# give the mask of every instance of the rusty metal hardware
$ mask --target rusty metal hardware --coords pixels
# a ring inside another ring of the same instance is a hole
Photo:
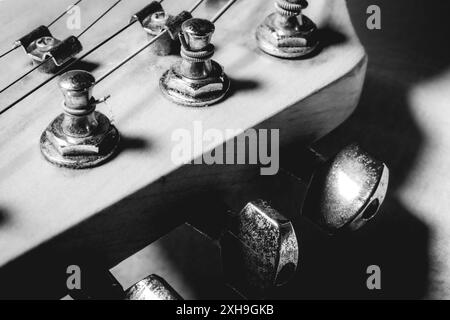
[[[156,275],[151,275],[138,282],[125,291],[125,300],[183,300],[181,296],[162,278]]]
[[[263,200],[256,200],[246,204],[240,212],[228,211],[222,206],[213,207],[205,213],[191,218],[188,223],[198,231],[216,243],[220,249],[224,277],[226,284],[242,296],[249,299],[259,299],[269,297],[277,287],[281,287],[289,282],[296,272],[299,256],[299,244],[292,223],[276,210]],[[212,214],[211,210],[217,211]]]
[[[98,100],[92,98],[92,91],[95,84],[95,78],[87,71],[73,70],[62,75],[59,81],[59,86],[64,96],[63,108],[64,112],[53,121],[42,134],[40,142],[41,152],[48,161],[59,166],[75,169],[89,168],[100,165],[112,157],[116,153],[120,138],[118,131],[102,113],[95,111],[96,105],[105,101],[108,97]]]
[[[202,107],[211,105],[223,99],[228,91],[230,86],[230,82],[223,69],[219,64],[211,59],[214,53],[214,47],[211,43],[211,39],[215,29],[214,24],[207,20],[193,18],[182,23],[182,31],[180,35],[182,61],[175,63],[162,77],[160,81],[160,87],[164,95],[173,102],[182,105],[193,107]]]
[[[79,300],[182,300],[182,298],[164,279],[154,274],[150,275],[134,284],[125,291],[122,286],[112,274],[108,271],[97,271],[93,272],[89,270],[86,275],[80,289],[71,290],[69,293],[72,298]]]
[[[185,11],[182,12],[176,16],[173,16],[164,11],[164,10],[160,3],[155,1],[150,4],[134,15],[132,17],[130,22],[139,21],[147,35],[149,42],[163,31],[167,30],[168,32],[159,38],[149,49],[151,53],[160,56],[166,56],[176,52],[179,52],[180,46],[178,34],[181,30],[181,26],[183,22],[193,17],[189,12]]]
[[[310,54],[317,48],[319,43],[317,33],[317,27],[311,19],[302,14],[302,10],[306,8],[309,3],[305,0],[276,0],[275,3],[276,12],[269,15],[258,27],[256,31],[256,37],[258,45],[263,52],[281,58],[298,58],[306,56]]]
[[[299,248],[296,235],[291,222],[262,200],[248,203],[240,213],[230,214],[228,227],[220,241],[224,272],[228,285],[248,298],[263,297],[276,287],[284,285],[293,277],[297,269],[299,254]]]

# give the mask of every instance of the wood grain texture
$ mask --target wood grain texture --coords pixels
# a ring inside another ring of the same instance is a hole
[[[5,217],[0,226],[0,266],[53,238],[58,237],[50,246],[56,244],[69,249],[91,243],[94,248],[111,249],[109,264],[118,262],[128,250],[120,250],[120,246],[136,249],[163,234],[167,221],[159,225],[157,221],[168,220],[168,203],[174,204],[194,191],[201,191],[208,187],[207,173],[193,166],[177,167],[170,159],[173,143],[170,136],[175,129],[183,128],[192,131],[192,121],[201,120],[204,128],[229,129],[245,129],[255,127],[279,127],[284,141],[298,140],[307,145],[332,130],[350,115],[357,103],[365,70],[365,53],[356,36],[350,22],[344,1],[313,1],[307,13],[323,28],[340,35],[338,43],[329,43],[319,55],[308,60],[281,61],[258,52],[253,39],[253,30],[268,12],[272,11],[272,3],[241,0],[217,24],[217,30],[213,40],[217,47],[215,59],[220,62],[233,82],[233,90],[227,99],[214,107],[194,110],[173,105],[162,98],[157,85],[160,76],[178,57],[153,58],[144,53],[95,88],[94,95],[98,97],[113,94],[108,106],[98,108],[111,117],[123,136],[122,150],[114,160],[94,170],[72,171],[54,167],[43,160],[38,147],[39,136],[49,122],[61,112],[61,96],[54,81],[0,117],[0,209]],[[109,44],[91,55],[85,64],[97,78],[146,41],[144,33],[135,25]],[[147,1],[138,0],[115,9],[81,39],[86,50],[125,24],[132,13]],[[36,13],[28,13],[31,18],[25,21],[4,14],[9,11],[30,6],[30,1],[0,2],[1,21],[5,21],[10,30],[27,30],[37,22]],[[27,68],[27,58],[16,52],[2,62],[2,85]],[[0,106],[5,106],[46,76],[35,73],[0,97]],[[83,13],[90,19],[110,5],[113,1],[85,1]],[[166,1],[167,11],[176,12],[180,10],[180,2]],[[7,48],[14,36],[1,34],[0,47]],[[208,7],[198,11],[198,16],[210,17],[216,8]],[[60,10],[59,1],[49,1],[52,15]],[[182,6],[187,8],[194,1],[184,1]],[[180,197],[184,187],[190,191]],[[151,229],[136,228],[140,224]],[[240,23],[230,23],[231,17]],[[67,31],[62,24],[60,32]]]

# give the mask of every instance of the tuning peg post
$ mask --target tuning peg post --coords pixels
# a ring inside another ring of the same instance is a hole
[[[47,128],[42,135],[40,142],[41,152],[48,161],[59,166],[75,169],[89,168],[102,164],[114,155],[119,143],[120,137],[117,130],[106,116],[95,110],[97,104],[101,102],[92,97],[92,91],[95,84],[95,78],[89,73],[85,71],[76,70],[68,72],[61,76],[59,82],[59,86],[63,94],[64,98],[63,108],[64,112],[55,119]]]
[[[276,12],[269,15],[258,27],[256,31],[256,38],[259,48],[267,54],[281,58],[298,58],[306,56],[310,54],[317,48],[319,43],[317,35],[317,27],[313,21],[302,13],[302,10],[306,8],[309,3],[305,0],[276,0],[275,3]]]
[[[223,99],[229,89],[230,84],[228,78],[225,74],[223,69],[218,63],[211,59],[214,53],[214,47],[210,42],[215,29],[214,24],[207,20],[193,18],[186,21],[182,24],[180,37],[182,61],[175,64],[163,75],[160,81],[160,87],[164,95],[170,100],[175,103],[187,106],[196,107],[202,107],[211,105]]]

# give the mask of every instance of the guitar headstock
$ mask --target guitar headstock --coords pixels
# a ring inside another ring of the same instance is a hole
[[[161,223],[166,227],[183,219],[178,213],[168,214],[166,205],[179,202],[221,185],[218,189],[230,191],[235,183],[249,176],[241,173],[248,170],[254,176],[258,166],[213,166],[205,170],[206,164],[194,165],[189,163],[242,134],[248,129],[279,129],[280,147],[299,141],[305,148],[334,129],[350,116],[357,104],[365,75],[366,55],[353,30],[344,1],[312,0],[304,12],[317,26],[316,36],[320,44],[310,44],[316,51],[302,50],[309,56],[295,59],[281,59],[261,51],[261,34],[255,35],[259,27],[275,9],[273,1],[237,0],[216,23],[211,42],[215,46],[213,58],[222,67],[226,77],[218,94],[199,108],[179,105],[169,90],[160,91],[171,86],[160,78],[182,59],[178,54],[159,56],[152,50],[144,50],[114,72],[103,78],[114,67],[149,41],[141,25],[136,23],[68,69],[83,69],[98,79],[88,88],[95,97],[110,97],[106,104],[100,104],[95,108],[107,117],[117,129],[121,138],[113,157],[94,163],[98,167],[82,170],[74,170],[52,165],[44,148],[45,159],[39,149],[39,139],[51,122],[63,112],[60,76],[56,77],[0,115],[0,210],[12,219],[0,225],[0,265],[4,265],[49,240],[65,238],[63,247],[72,247],[64,234],[79,231],[95,248],[110,247],[111,243],[118,240],[131,243],[118,253],[110,253],[111,264],[164,233],[157,225]],[[0,1],[0,19],[9,33],[0,34],[0,48],[6,49],[23,34],[49,21],[72,3],[66,0],[30,1]],[[128,23],[131,16],[149,3],[145,0],[120,2],[80,38],[83,48],[81,56]],[[61,38],[80,32],[113,4],[112,0],[82,1],[78,6],[82,24],[80,30],[67,30],[72,20],[63,19],[51,26],[52,34]],[[4,87],[32,68],[29,56],[17,49],[1,59],[0,89]],[[0,111],[52,76],[36,70],[0,94]],[[192,139],[192,147],[181,162],[174,160],[180,132],[196,139],[197,135],[209,131],[219,133],[212,137],[202,137],[199,148]],[[226,2],[208,0],[193,13],[194,17],[211,19]],[[197,1],[191,0],[182,1],[166,0],[162,4],[166,12],[175,15],[189,8]],[[12,11],[22,12],[17,16],[9,15]],[[123,230],[123,226],[133,230],[132,234]],[[97,237],[96,232],[102,232],[106,237]]]

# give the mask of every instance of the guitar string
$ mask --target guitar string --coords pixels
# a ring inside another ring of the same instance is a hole
[[[12,86],[17,83],[30,74],[36,70],[44,64],[52,59],[51,57],[48,57],[39,63],[15,80],[0,90],[0,94],[5,91]],[[84,34],[92,27],[98,22],[108,13],[123,0],[118,0],[111,6],[105,11],[94,21],[81,32],[77,37],[78,39]]]
[[[86,57],[110,41],[130,27],[135,24],[139,20],[135,19],[135,20],[131,21],[126,25],[104,40],[80,57],[69,63],[63,68],[52,76],[44,81],[21,97],[0,111],[0,115],[1,115],[32,94],[64,72],[70,67],[74,64],[78,62]],[[159,0],[159,3],[161,3],[165,0]],[[198,0],[202,2],[205,0]]]
[[[79,4],[79,3],[84,0],[78,0],[78,1],[71,5],[70,5],[68,9],[62,13],[50,23],[47,26],[47,28],[51,27],[52,25],[58,21],[65,15],[75,6]],[[0,59],[7,55],[15,50],[21,46],[17,44],[13,44],[15,45],[10,49],[4,53],[0,55]]]
[[[96,84],[98,84],[102,81],[107,77],[124,65],[151,45],[161,37],[168,32],[166,28],[165,30],[162,31],[155,37],[145,45],[135,52],[126,58],[120,63],[113,68],[101,77],[96,81]],[[211,19],[211,22],[216,22],[234,3],[238,0],[229,0],[225,6]],[[199,1],[198,5],[194,6],[195,7],[188,12],[192,13],[203,1]]]
[[[168,32],[166,28],[165,30],[161,31],[158,35],[153,38],[146,44],[132,54],[127,57],[121,62],[102,76],[96,81],[96,85],[102,81],[107,77],[113,73],[124,65],[143,51],[151,45]],[[193,13],[204,0],[199,0],[188,12]]]

